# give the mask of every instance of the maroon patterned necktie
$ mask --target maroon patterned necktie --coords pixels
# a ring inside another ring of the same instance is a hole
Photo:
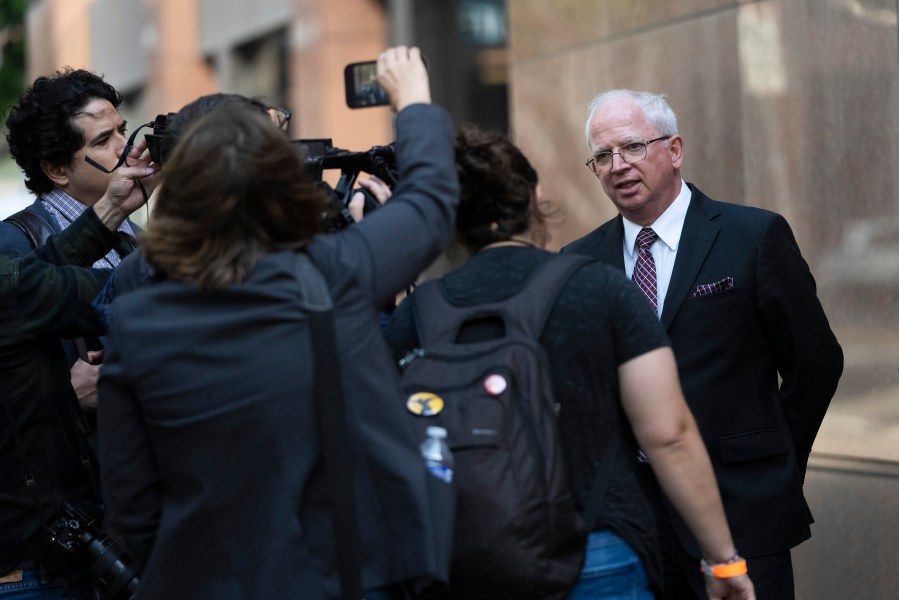
[[[650,227],[643,227],[636,237],[636,245],[638,254],[632,278],[633,281],[646,297],[656,313],[658,313],[657,290],[657,279],[655,262],[650,250],[653,243],[658,239],[658,235]]]

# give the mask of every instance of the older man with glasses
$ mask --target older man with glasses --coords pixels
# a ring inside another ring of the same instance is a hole
[[[666,598],[705,598],[702,570],[708,576],[726,577],[745,557],[759,599],[792,599],[794,595],[790,549],[810,537],[810,514],[801,488],[811,447],[842,372],[843,354],[816,295],[815,282],[785,218],[770,211],[716,201],[680,178],[685,144],[677,129],[676,117],[663,95],[614,89],[596,96],[590,104],[585,137],[592,153],[586,163],[621,214],[562,250],[589,254],[626,272],[657,314],[672,341],[684,394],[699,426],[714,467],[730,528],[741,557],[702,557],[697,542],[659,491],[647,466],[646,479],[654,493],[664,555]]]

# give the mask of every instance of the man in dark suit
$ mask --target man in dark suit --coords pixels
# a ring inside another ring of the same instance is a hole
[[[714,466],[731,531],[740,554],[747,558],[758,599],[794,598],[790,549],[810,537],[810,514],[801,489],[811,447],[842,372],[843,355],[817,297],[814,280],[784,217],[769,211],[715,201],[681,179],[684,143],[678,134],[676,117],[662,95],[613,89],[592,100],[586,131],[591,157],[587,163],[621,214],[563,250],[588,254],[624,270],[645,293],[671,338],[685,396],[697,421]],[[658,494],[658,512],[666,565],[666,598],[704,598],[698,545],[669,504]]]

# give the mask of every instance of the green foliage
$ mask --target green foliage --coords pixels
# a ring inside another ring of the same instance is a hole
[[[24,22],[28,0],[0,0],[0,109],[5,114],[6,108],[14,104],[26,86],[25,73],[25,47]]]

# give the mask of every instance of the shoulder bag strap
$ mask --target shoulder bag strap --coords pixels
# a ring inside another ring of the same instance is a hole
[[[27,207],[7,217],[4,221],[13,225],[23,232],[30,242],[32,249],[36,249],[44,245],[49,237],[56,232],[47,220],[40,214]],[[75,346],[81,359],[89,363],[86,338],[75,338]],[[93,345],[97,338],[91,338],[91,342]]]
[[[596,261],[589,257],[576,257],[571,254],[561,254],[542,266],[545,273],[541,279],[550,282],[551,288],[540,288],[539,280],[531,283],[525,291],[529,291],[533,287],[537,288],[538,298],[542,298],[543,305],[538,307],[540,319],[537,323],[536,338],[540,336],[552,310],[565,284],[575,272],[587,264]],[[602,503],[610,484],[612,471],[617,455],[617,448],[619,433],[617,426],[613,426],[609,438],[609,454],[599,461],[591,488],[584,507],[583,518],[589,530],[599,515]],[[552,288],[555,292],[547,292]]]
[[[361,553],[357,515],[353,485],[353,466],[349,451],[351,439],[348,430],[344,397],[342,391],[332,301],[323,275],[305,254],[297,254],[294,272],[301,289],[301,303],[308,315],[313,354],[315,379],[314,390],[317,415],[319,420],[323,459],[332,507],[338,573],[341,581],[341,598],[348,600],[361,599]]]
[[[41,215],[27,208],[15,213],[3,220],[12,224],[19,228],[28,238],[33,248],[37,248],[44,245],[47,239],[54,233],[54,229],[50,225]]]

